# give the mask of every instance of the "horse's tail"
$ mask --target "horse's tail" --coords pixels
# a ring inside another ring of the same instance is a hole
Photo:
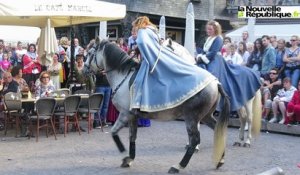
[[[214,147],[213,160],[217,168],[224,155],[225,151],[226,142],[227,128],[229,119],[230,111],[230,103],[228,95],[226,93],[221,85],[222,84],[218,84],[218,90],[221,95],[223,100],[222,101],[224,102],[222,107],[222,111],[220,111],[220,115],[217,120],[217,122],[214,133]]]
[[[251,129],[253,136],[258,136],[260,132],[261,128],[261,122],[262,110],[261,95],[260,88],[256,93],[253,100],[252,110],[253,112],[252,123],[252,127]]]

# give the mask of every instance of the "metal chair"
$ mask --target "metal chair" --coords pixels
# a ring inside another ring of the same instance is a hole
[[[66,135],[67,130],[68,132],[68,125],[71,124],[75,124],[76,128],[77,127],[79,134],[80,135],[81,135],[80,132],[79,124],[77,114],[78,109],[80,104],[81,98],[79,95],[72,95],[67,97],[66,97],[64,101],[64,111],[62,112],[55,112],[54,115],[59,117],[62,116],[64,117],[64,138]],[[73,119],[73,121],[70,121],[70,119]]]
[[[22,94],[11,92],[9,92],[5,94],[4,99],[5,109],[4,114],[5,112],[4,130],[4,134],[6,137],[8,124],[15,124],[16,126],[16,133],[15,137],[19,136],[18,135],[20,123],[20,117],[24,115],[24,114],[21,113],[22,108],[21,95]]]
[[[84,94],[90,95],[91,93],[91,91],[89,90],[78,90],[74,92],[75,95],[79,95]]]
[[[37,125],[36,126],[36,142],[38,142],[39,132],[40,129],[45,127],[47,128],[46,133],[47,138],[48,136],[48,129],[49,123],[48,123],[50,120],[51,125],[55,138],[56,141],[57,139],[56,134],[54,126],[53,119],[52,121],[54,111],[56,106],[56,100],[53,98],[41,98],[36,101],[36,115],[32,116],[30,116],[30,129],[32,134],[32,121],[36,121]],[[39,122],[44,122],[44,124],[43,125],[39,125],[42,124]],[[31,135],[31,133],[29,136],[29,140]]]
[[[88,99],[88,105],[85,107],[83,107],[79,108],[78,112],[83,113],[87,113],[88,125],[88,133],[90,132],[92,124],[91,115],[99,112],[102,102],[103,96],[104,95],[99,93],[95,93],[91,95],[90,95]],[[102,122],[100,119],[101,129],[103,133],[103,127]]]

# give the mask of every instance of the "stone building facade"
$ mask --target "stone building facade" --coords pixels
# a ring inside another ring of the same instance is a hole
[[[155,0],[101,0],[104,1],[126,5],[127,14],[125,18],[121,20],[108,22],[108,32],[111,40],[115,40],[120,37],[128,38],[131,33],[131,23],[137,16],[147,15],[154,24],[158,25],[161,16],[165,16],[166,20],[166,34],[172,36],[174,40],[180,43],[183,43],[185,30],[185,16],[187,7],[190,2],[194,4],[195,22],[195,30],[196,42],[202,43],[205,38],[205,25],[208,20],[213,19],[219,21],[222,26],[224,31],[227,31],[233,29],[229,22],[236,18],[235,15],[229,14],[226,10],[226,0]],[[91,24],[80,25],[77,29],[77,33],[80,33],[79,38],[84,44],[99,34],[99,23],[93,23]],[[67,28],[57,29],[58,33],[58,39],[62,33],[62,35],[66,34],[68,30]]]

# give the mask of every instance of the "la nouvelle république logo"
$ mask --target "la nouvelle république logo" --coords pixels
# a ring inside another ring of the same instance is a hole
[[[300,18],[300,6],[239,6],[238,9],[238,18]]]

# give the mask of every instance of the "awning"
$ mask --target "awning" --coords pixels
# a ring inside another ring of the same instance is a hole
[[[284,39],[287,41],[291,39],[289,38],[293,35],[300,35],[300,24],[291,24],[265,25],[260,25],[256,24],[254,28],[254,38],[258,38],[262,36],[263,35],[276,35],[277,39]],[[245,31],[247,31],[247,25],[227,33],[225,33],[225,36],[231,37],[232,41],[241,41],[242,39],[242,33]]]

